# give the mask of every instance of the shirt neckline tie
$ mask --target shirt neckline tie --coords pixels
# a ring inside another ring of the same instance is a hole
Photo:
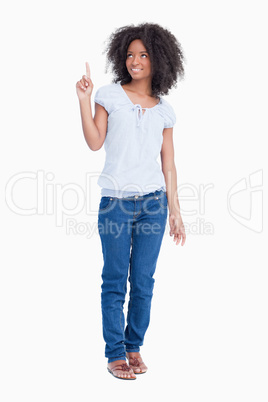
[[[135,104],[133,107],[133,109],[136,109],[137,122],[137,126],[140,126],[141,120],[142,122],[143,114],[143,110],[146,110],[146,108],[142,108],[140,104]]]

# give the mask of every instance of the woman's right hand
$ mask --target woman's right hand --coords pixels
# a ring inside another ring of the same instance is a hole
[[[90,77],[90,70],[88,62],[86,62],[86,75],[83,75],[81,80],[76,83],[76,90],[79,100],[90,98],[93,90],[93,84]]]

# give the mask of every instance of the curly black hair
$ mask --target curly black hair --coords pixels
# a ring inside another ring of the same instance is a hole
[[[136,39],[140,39],[143,42],[150,57],[152,72],[152,95],[156,97],[160,95],[167,95],[169,91],[172,87],[176,87],[177,80],[184,78],[184,65],[185,58],[180,44],[174,35],[168,29],[164,28],[157,24],[151,23],[143,23],[136,26],[132,24],[116,29],[110,36],[106,42],[106,48],[103,52],[107,55],[106,73],[111,65],[114,76],[113,83],[119,82],[122,85],[129,83],[132,79],[126,67],[127,50],[131,42]]]

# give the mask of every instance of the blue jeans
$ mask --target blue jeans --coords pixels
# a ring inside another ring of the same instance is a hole
[[[98,229],[101,240],[104,266],[102,272],[101,300],[103,333],[105,344],[105,355],[109,362],[117,360],[125,360],[126,352],[138,352],[144,340],[145,333],[149,325],[151,304],[154,284],[154,275],[167,220],[167,212],[168,206],[166,193],[161,190],[158,190],[149,194],[124,198],[119,198],[103,196],[100,201],[98,215]],[[127,279],[130,284],[130,289],[126,329],[123,309],[127,288]]]

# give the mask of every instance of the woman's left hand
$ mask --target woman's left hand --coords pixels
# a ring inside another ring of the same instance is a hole
[[[173,240],[175,241],[177,246],[180,242],[181,240],[181,246],[183,246],[186,240],[186,237],[184,225],[181,217],[180,213],[170,213],[169,218],[170,232],[170,236],[174,236]]]

